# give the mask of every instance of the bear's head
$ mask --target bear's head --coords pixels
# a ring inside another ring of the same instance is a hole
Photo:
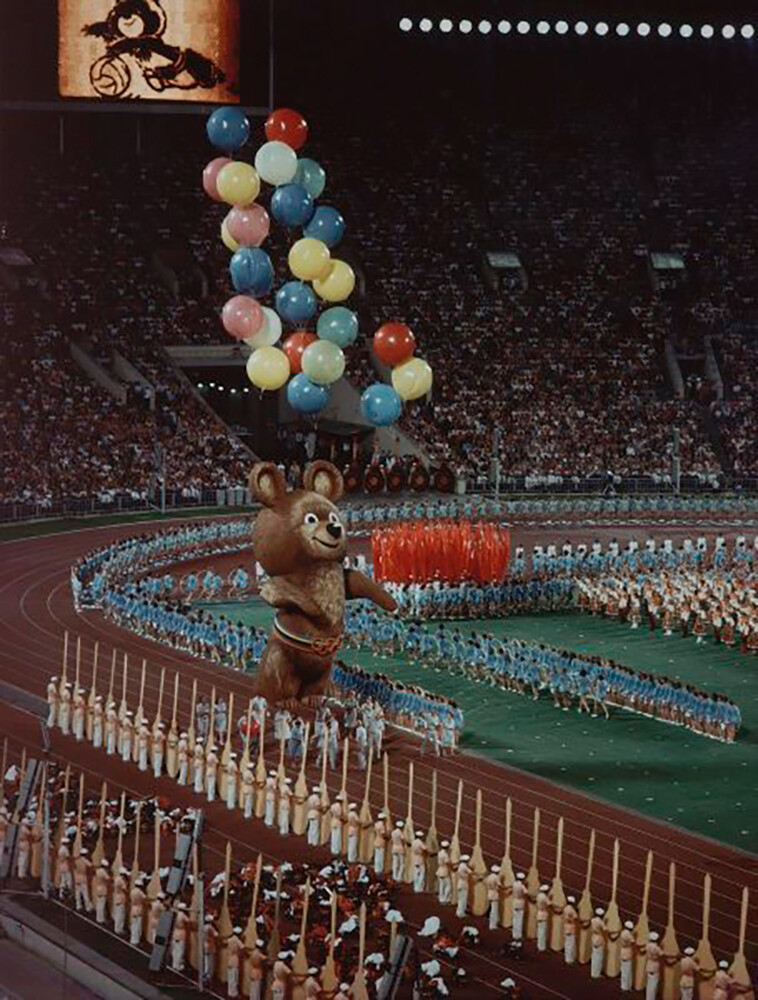
[[[335,503],[343,494],[343,478],[337,468],[329,462],[319,460],[309,464],[303,473],[303,489],[288,491],[283,473],[271,462],[256,463],[250,474],[249,485],[252,494],[264,505],[256,519],[253,531],[254,556],[269,576],[282,576],[303,568],[310,563],[343,560],[347,546],[346,533]]]

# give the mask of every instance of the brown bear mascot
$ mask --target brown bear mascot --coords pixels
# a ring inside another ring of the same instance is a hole
[[[256,688],[270,703],[319,699],[328,692],[332,660],[342,640],[346,599],[368,599],[390,612],[397,608],[393,598],[364,574],[342,568],[347,546],[346,532],[335,504],[343,494],[343,475],[330,462],[314,461],[306,467],[303,478],[304,488],[288,492],[283,473],[271,462],[255,464],[249,478],[250,491],[263,505],[253,528],[253,553],[269,577],[261,589],[261,596],[278,611],[258,668]]]

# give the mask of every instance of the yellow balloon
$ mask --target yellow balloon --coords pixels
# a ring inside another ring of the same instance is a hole
[[[352,268],[346,262],[336,259],[332,259],[331,266],[323,277],[313,281],[313,288],[322,300],[330,302],[341,302],[348,298],[355,286],[355,275]]]
[[[226,247],[233,253],[237,251],[240,247],[240,244],[236,242],[229,232],[227,225],[226,219],[224,219],[221,224],[221,238]]]
[[[413,357],[392,369],[392,386],[404,402],[416,399],[427,394],[431,388],[433,379],[432,369],[427,362],[420,358]]]
[[[256,171],[251,165],[241,161],[233,161],[222,168],[217,175],[216,188],[221,198],[230,205],[239,206],[247,205],[256,199],[260,191],[260,180]]]
[[[305,281],[317,280],[326,276],[330,265],[330,252],[326,244],[319,240],[311,238],[302,238],[294,243],[289,252],[288,259],[290,270],[296,278]]]
[[[247,375],[253,385],[260,389],[273,391],[282,387],[287,381],[290,375],[290,364],[286,354],[281,349],[271,346],[262,346],[253,351],[248,359],[246,367]]]

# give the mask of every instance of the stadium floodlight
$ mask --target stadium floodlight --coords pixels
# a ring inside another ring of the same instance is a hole
[[[746,24],[741,27],[740,32],[741,36],[745,39],[750,39],[754,37],[755,31],[754,26],[750,24]]]
[[[471,21],[467,19],[462,19],[459,23],[458,27],[460,32],[464,34],[470,34],[473,28],[473,25]]]
[[[507,34],[511,31],[512,27],[511,23],[507,20],[500,20],[497,26],[499,34]]]
[[[587,23],[584,21],[577,21],[574,29],[576,34],[581,36],[586,35],[589,29]]]
[[[413,26],[413,21],[407,17],[402,17],[399,22],[399,26],[400,30],[404,32],[408,32],[412,30]]]
[[[492,29],[492,25],[490,21],[486,20],[481,20],[478,25],[478,30],[481,34],[485,35],[490,33]]]
[[[616,27],[616,34],[620,37],[625,37],[629,35],[630,31],[630,26],[625,22],[620,22]]]
[[[516,28],[517,32],[523,35],[528,34],[531,28],[530,21],[522,20],[517,23]]]
[[[542,20],[537,23],[536,28],[538,34],[543,35],[547,35],[550,31],[550,25],[546,20]]]
[[[230,388],[230,394],[235,394],[237,393],[237,389],[234,387]]]
[[[556,33],[560,35],[564,35],[568,33],[569,29],[569,24],[564,20],[558,20],[555,25],[555,29]]]
[[[672,28],[670,24],[663,22],[658,27],[658,36],[665,38],[669,37],[672,33]]]
[[[722,27],[722,37],[725,39],[733,39],[736,34],[736,30],[734,26],[730,24],[727,24]]]
[[[433,27],[432,21],[428,18],[422,18],[419,23],[419,28],[422,32],[427,33],[431,31]]]
[[[595,32],[598,36],[606,36],[609,31],[609,27],[607,23],[602,21],[596,23],[594,28]]]
[[[215,382],[212,381],[208,383],[209,388],[215,388]]]
[[[439,27],[440,31],[444,33],[448,33],[452,31],[453,27],[453,21],[447,18],[443,18],[439,23]]]
[[[647,37],[650,33],[651,29],[650,25],[646,22],[640,22],[637,26],[637,32],[639,36],[643,37]]]
[[[705,24],[701,26],[700,33],[702,38],[709,39],[713,38],[714,34],[714,28],[709,24]]]
[[[203,389],[204,387],[204,383],[200,382],[197,383],[197,388],[199,389]]]
[[[692,26],[686,23],[680,26],[679,33],[682,38],[690,38],[693,36],[694,30]]]

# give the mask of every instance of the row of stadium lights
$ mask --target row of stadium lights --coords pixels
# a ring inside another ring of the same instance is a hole
[[[625,37],[635,32],[640,38],[656,34],[662,38],[668,38],[676,32],[683,38],[691,38],[698,34],[704,39],[711,39],[718,33],[725,39],[730,40],[740,36],[744,39],[753,39],[756,29],[749,23],[738,28],[731,24],[725,24],[719,29],[708,23],[696,28],[689,24],[683,24],[676,28],[664,21],[655,28],[645,21],[633,26],[623,21],[613,26],[601,20],[592,26],[581,19],[572,25],[563,19],[553,24],[541,19],[535,24],[522,19],[514,24],[507,20],[500,20],[495,24],[488,20],[481,20],[476,27],[480,35],[489,35],[493,30],[505,36],[513,31],[524,36],[534,29],[538,35],[546,35],[553,31],[559,35],[566,35],[571,31],[580,36],[592,33],[602,37],[615,33],[618,37]],[[452,19],[444,18],[437,23],[437,29],[444,34],[451,33],[456,27]],[[458,32],[470,35],[474,30],[474,23],[468,19],[461,19],[457,25]],[[423,33],[430,33],[436,25],[430,18],[422,18],[416,27]],[[406,16],[399,20],[399,29],[405,33],[414,30],[414,21]]]
[[[214,389],[221,392],[225,391],[225,386],[211,382],[206,383],[198,382],[196,387],[201,390],[205,388]],[[247,386],[239,390],[233,387],[229,389],[230,394],[235,394],[239,393],[248,394],[250,390]]]

